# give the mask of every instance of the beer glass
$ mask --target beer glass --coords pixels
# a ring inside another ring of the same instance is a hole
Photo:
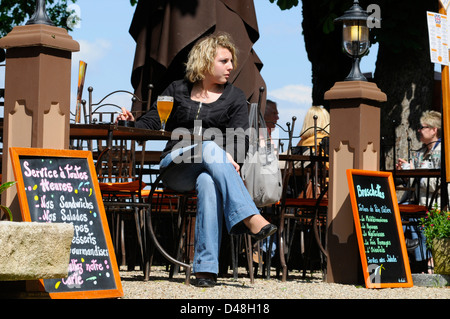
[[[158,112],[161,122],[161,130],[164,131],[167,120],[172,110],[173,106],[173,97],[171,96],[158,96],[157,101],[157,108]]]

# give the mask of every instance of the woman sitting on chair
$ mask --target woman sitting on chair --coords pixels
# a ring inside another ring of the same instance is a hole
[[[420,119],[420,126],[418,129],[420,140],[423,144],[417,153],[417,161],[411,161],[410,165],[415,168],[440,168],[441,150],[441,113],[436,111],[425,111]],[[427,192],[432,195],[435,191],[438,184],[438,179],[434,178],[428,179],[424,178],[420,180],[419,205],[429,206]],[[395,167],[399,170],[402,170],[404,164],[408,162],[405,159],[399,158]],[[440,198],[439,192],[435,202],[440,206]],[[427,164],[424,167],[423,164]]]
[[[423,144],[416,154],[418,160],[409,162],[410,167],[419,168],[426,164],[425,168],[430,168],[430,166],[436,169],[440,168],[441,150],[441,113],[436,111],[425,111],[420,118],[420,126],[418,129],[420,140]],[[418,203],[410,200],[414,198],[412,191],[405,192],[400,200],[400,203],[417,204],[425,206],[429,208],[433,207],[433,203],[441,205],[439,182],[437,178],[421,178],[416,181],[419,185]],[[426,239],[422,230],[415,227],[409,227],[409,238],[406,240],[407,248],[412,250],[416,261],[420,262],[427,260],[428,273],[433,273],[433,260],[430,252],[425,245]],[[406,159],[399,158],[395,167],[399,170],[403,169],[403,164],[408,163]],[[409,220],[413,224],[419,222],[415,217]],[[428,198],[435,194],[437,198]],[[450,187],[447,192],[450,194]]]
[[[243,162],[248,148],[248,138],[244,132],[249,128],[247,100],[243,92],[227,81],[236,63],[236,49],[228,34],[207,36],[196,43],[189,54],[186,66],[186,75],[184,80],[175,81],[166,88],[162,94],[174,97],[174,106],[166,125],[166,130],[188,129],[190,133],[205,132],[205,129],[212,129],[224,138],[216,138],[212,141],[203,136],[203,142],[187,146],[176,140],[169,141],[164,150],[160,164],[161,172],[165,171],[163,181],[166,186],[177,191],[186,191],[195,189],[197,193],[197,215],[195,229],[195,248],[193,271],[196,275],[198,287],[214,287],[218,271],[220,243],[223,217],[230,233],[236,234],[248,232],[258,241],[276,232],[277,227],[262,217],[249,194],[239,174],[240,166]],[[155,102],[149,112],[136,121],[136,127],[158,130],[162,127]],[[133,114],[124,108],[123,113],[118,116],[118,120],[134,120]],[[232,135],[227,129],[234,129]]]

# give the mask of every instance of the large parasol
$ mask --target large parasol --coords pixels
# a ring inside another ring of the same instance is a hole
[[[232,36],[238,49],[238,64],[229,81],[244,91],[249,102],[257,102],[259,97],[259,87],[265,87],[265,83],[260,73],[262,63],[252,47],[259,37],[258,28],[253,0],[142,0],[138,2],[129,32],[136,41],[136,50],[131,79],[136,95],[143,100],[147,100],[149,84],[153,85],[151,92],[151,101],[169,85],[172,81],[183,78],[187,54],[197,40],[207,34],[215,32],[227,32]],[[134,111],[145,111],[147,104],[140,105],[136,104],[132,106]],[[265,91],[261,100],[265,102]],[[261,103],[264,111],[265,103]]]

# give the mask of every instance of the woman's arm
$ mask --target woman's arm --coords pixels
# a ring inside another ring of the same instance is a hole
[[[132,121],[136,121],[135,127],[139,128],[143,128],[157,130],[161,129],[161,123],[157,108],[156,100],[151,106],[149,111],[141,117],[136,120],[132,114],[130,111],[123,107],[122,108],[122,113],[117,117],[116,122],[119,120]],[[175,91],[175,87],[174,82],[163,91],[161,95],[174,96]]]

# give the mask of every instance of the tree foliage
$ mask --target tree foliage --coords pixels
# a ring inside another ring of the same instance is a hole
[[[13,27],[25,24],[30,19],[34,12],[36,7],[36,1],[28,0],[1,0],[0,11],[0,37],[3,37],[11,31]],[[66,9],[72,4],[76,3],[78,0],[46,0],[46,12],[50,19],[56,26],[64,28],[69,31],[72,31],[68,22],[68,19],[73,12]],[[137,0],[130,0],[131,7],[137,4]]]
[[[277,5],[283,10],[290,9],[293,7],[298,5],[299,3],[299,1],[297,0],[277,0]],[[268,0],[272,3],[274,3],[276,1],[274,0]]]
[[[24,0],[1,0],[0,13],[0,37],[4,36],[11,31],[13,27],[24,24],[30,19],[34,12],[36,7],[36,1]],[[69,5],[76,2],[76,0],[46,0],[46,12],[50,19],[56,26],[71,30],[67,25],[67,20],[72,12],[65,10]]]

